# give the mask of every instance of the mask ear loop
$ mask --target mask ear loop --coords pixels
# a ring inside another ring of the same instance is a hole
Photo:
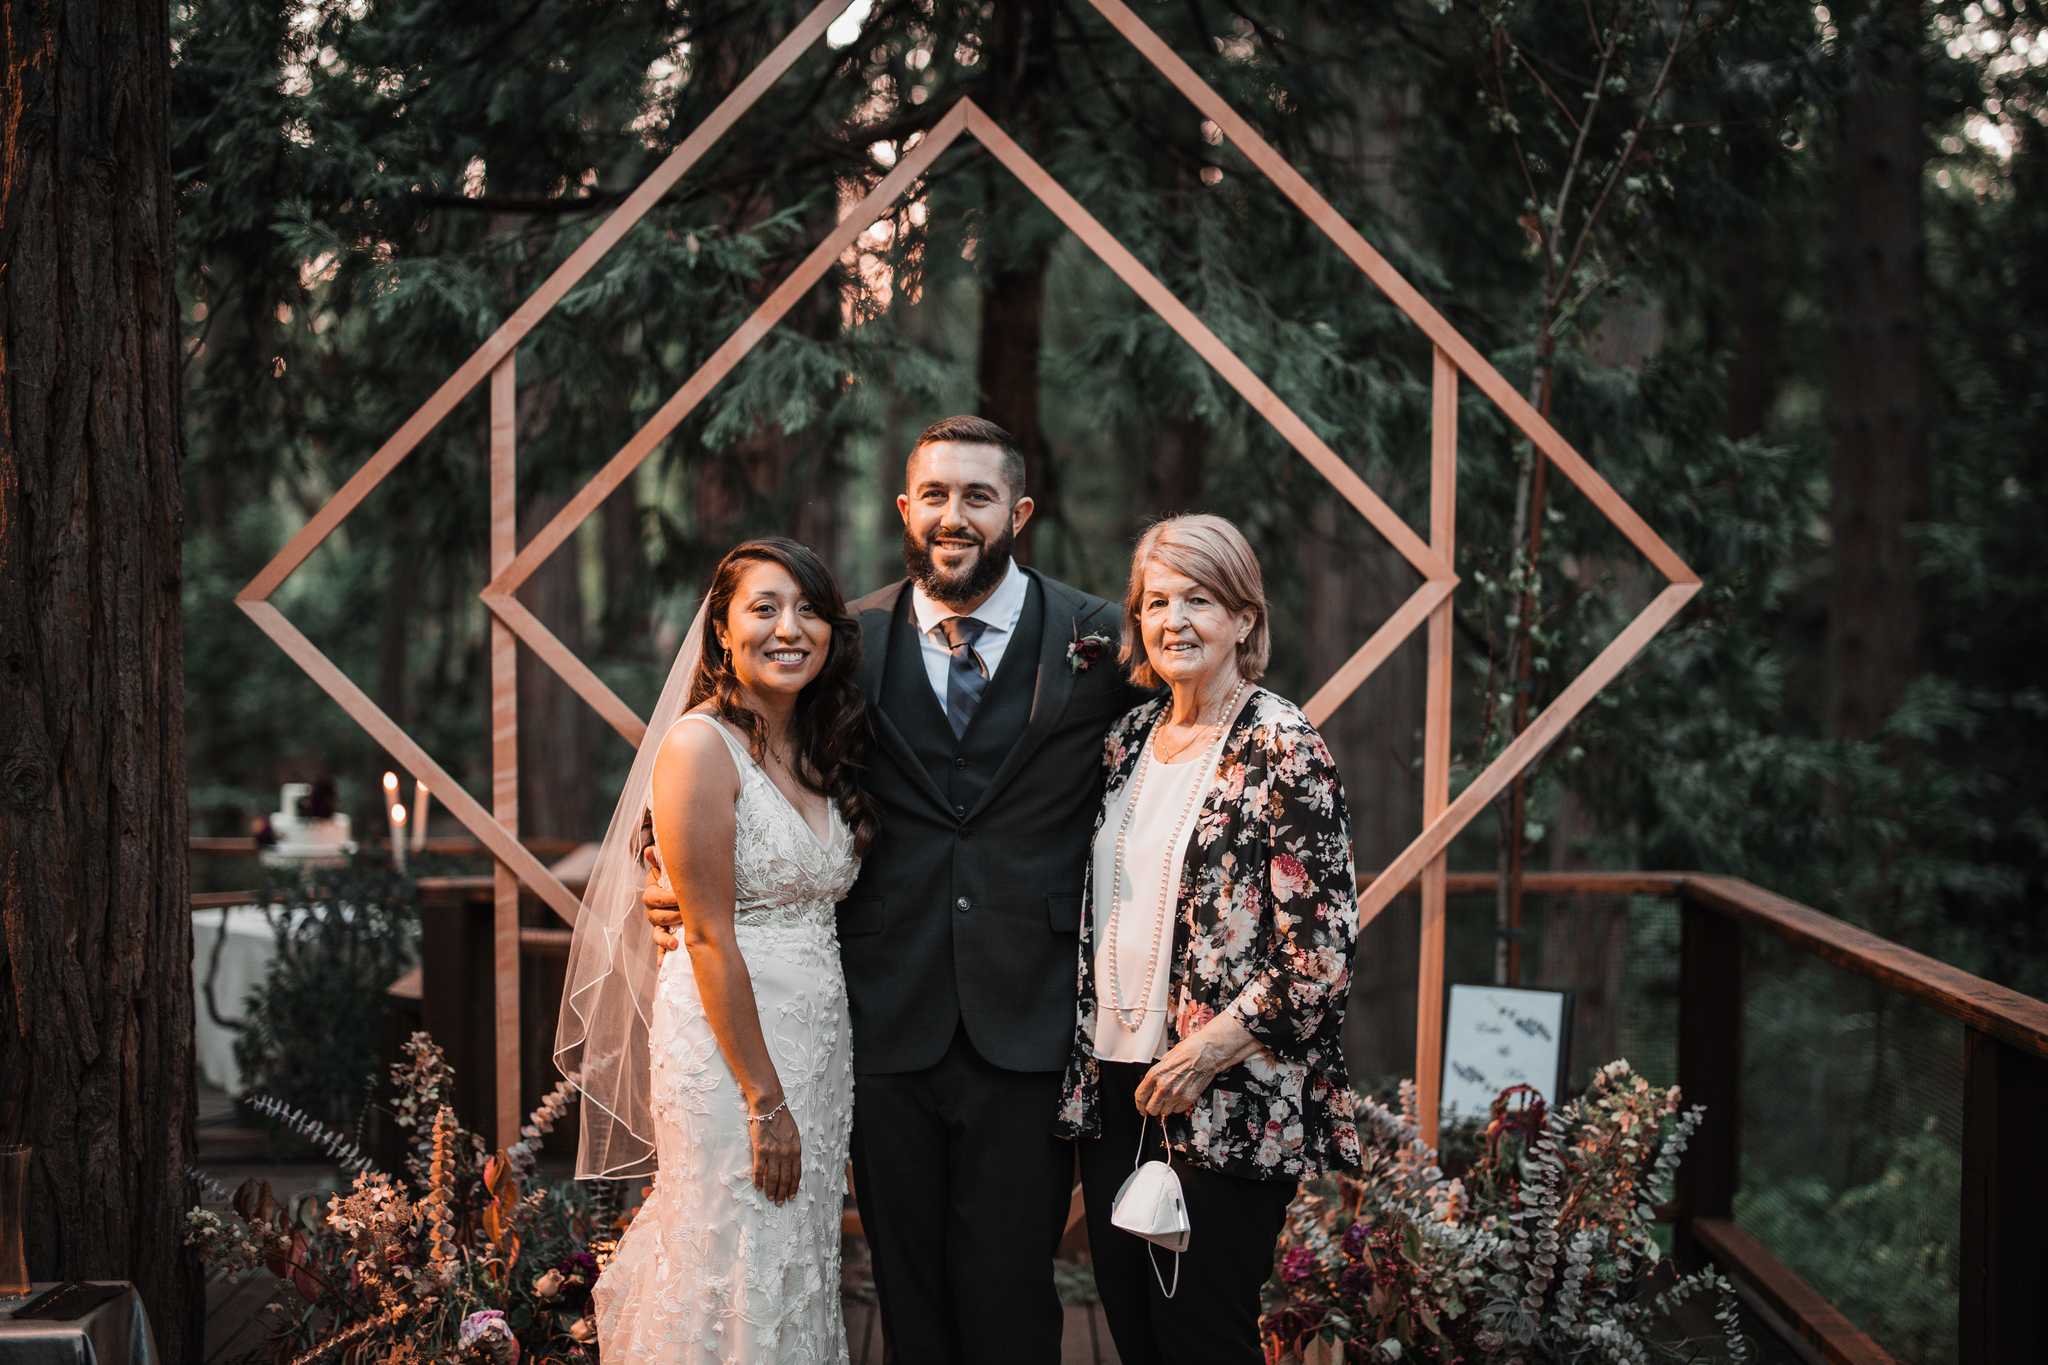
[[[1148,1260],[1164,1297],[1171,1300],[1177,1291],[1182,1252],[1174,1251],[1174,1269],[1171,1288],[1167,1285],[1165,1277],[1157,1266],[1156,1257],[1157,1246],[1147,1239]],[[1143,1154],[1145,1135],[1151,1116],[1147,1116],[1141,1120],[1137,1151],[1134,1157],[1134,1169],[1143,1164]],[[1166,1157],[1165,1164],[1172,1169],[1172,1147],[1166,1136],[1163,1117],[1161,1118],[1162,1142]],[[1183,1203],[1176,1180],[1176,1209],[1180,1212]]]

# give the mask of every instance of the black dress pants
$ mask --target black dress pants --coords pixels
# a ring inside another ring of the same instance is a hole
[[[1177,1153],[1172,1165],[1181,1182],[1190,1225],[1189,1246],[1179,1257],[1177,1287],[1174,1255],[1110,1224],[1111,1201],[1137,1160],[1141,1124],[1145,1131],[1145,1160],[1165,1157],[1161,1126],[1137,1113],[1134,1101],[1138,1083],[1149,1068],[1145,1064],[1101,1062],[1102,1135],[1080,1141],[1080,1168],[1095,1277],[1110,1331],[1122,1365],[1258,1365],[1263,1360],[1258,1335],[1260,1290],[1273,1269],[1274,1249],[1297,1184],[1294,1179],[1255,1180],[1204,1170]],[[1175,1293],[1168,1299],[1155,1276],[1155,1271]]]
[[[1071,1202],[1073,1146],[1050,1135],[1063,1073],[1006,1071],[984,1061],[961,1030],[936,1066],[910,1073],[856,1075],[852,1153],[856,1196],[871,1251],[888,1358],[897,1365],[978,1365],[982,1362],[1058,1365],[1064,1316],[1053,1284],[1052,1265]]]

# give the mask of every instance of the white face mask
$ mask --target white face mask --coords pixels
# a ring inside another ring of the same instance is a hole
[[[1166,1146],[1167,1160],[1138,1161],[1113,1198],[1110,1219],[1112,1225],[1176,1253],[1172,1288],[1168,1286],[1154,1259],[1153,1269],[1164,1296],[1170,1299],[1178,1289],[1179,1254],[1187,1248],[1191,1229],[1179,1177],[1170,1165],[1171,1145]],[[1147,1120],[1141,1123],[1138,1154],[1142,1155]],[[1148,1260],[1155,1255],[1148,1246]]]

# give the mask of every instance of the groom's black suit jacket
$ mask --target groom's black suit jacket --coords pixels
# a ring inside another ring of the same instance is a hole
[[[1077,941],[1083,878],[1103,783],[1102,745],[1109,724],[1146,695],[1127,684],[1115,659],[1122,615],[1115,605],[1024,568],[1030,589],[1015,632],[964,736],[955,738],[927,677],[906,579],[853,603],[863,634],[861,681],[875,737],[864,786],[879,808],[879,828],[857,881],[839,908],[838,928],[851,1008],[854,1069],[874,1075],[922,1070],[939,1062],[962,1024],[975,1050],[991,1064],[1012,1071],[1054,1071],[1065,1066],[1073,1035]],[[1070,666],[1069,645],[1091,634],[1106,637],[1109,645],[1083,670]]]

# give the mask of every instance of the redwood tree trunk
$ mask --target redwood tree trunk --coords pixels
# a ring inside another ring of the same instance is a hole
[[[1783,281],[1772,232],[1730,230],[1719,257],[1714,295],[1707,303],[1710,343],[1727,356],[1725,433],[1736,440],[1762,434],[1776,402],[1784,359]],[[1771,192],[1771,162],[1779,153],[1772,135],[1745,122],[1741,110],[1731,106],[1724,121],[1729,143],[1729,177],[1746,201],[1762,202]],[[1761,227],[1761,214],[1739,220],[1737,227]]]
[[[1050,242],[1005,242],[1000,266],[990,271],[983,293],[977,369],[980,414],[1004,427],[1014,437],[1027,465],[1027,490],[1036,504],[1034,527],[1059,527],[1061,520],[1058,471],[1053,465],[1040,414],[1040,381],[1047,281],[1051,252]],[[993,117],[1028,147],[1034,145],[1044,116],[1052,59],[1051,7],[1022,0],[997,0],[985,31],[989,83],[978,95]],[[993,196],[987,207],[987,222],[995,225],[1030,197],[1004,173],[992,173]],[[1043,546],[1045,537],[1026,535],[1025,551],[1035,542]]]
[[[1837,737],[1857,739],[1875,736],[1918,670],[1923,626],[1909,527],[1926,519],[1930,480],[1923,357],[1925,318],[1921,180],[1924,164],[1919,71],[1920,8],[1916,0],[1871,0],[1871,31],[1860,47],[1857,71],[1839,106],[1835,241],[1836,332],[1830,393],[1832,582],[1828,614],[1829,724]],[[1842,15],[1846,33],[1855,14]]]
[[[1027,465],[1027,488],[1037,507],[1034,520],[1051,526],[1060,520],[1057,472],[1051,467],[1039,406],[1045,299],[1049,252],[1036,252],[1016,267],[993,272],[984,295],[978,369],[981,414],[1005,428],[1014,437]]]
[[[192,1359],[199,1283],[182,1245],[186,1168],[193,1156],[192,1030],[180,586],[182,511],[168,122],[168,9],[159,3],[58,4],[19,0],[0,11],[0,120],[0,653],[0,1092],[0,1141],[34,1145],[25,1245],[34,1278],[129,1278],[139,1285],[166,1362]]]

